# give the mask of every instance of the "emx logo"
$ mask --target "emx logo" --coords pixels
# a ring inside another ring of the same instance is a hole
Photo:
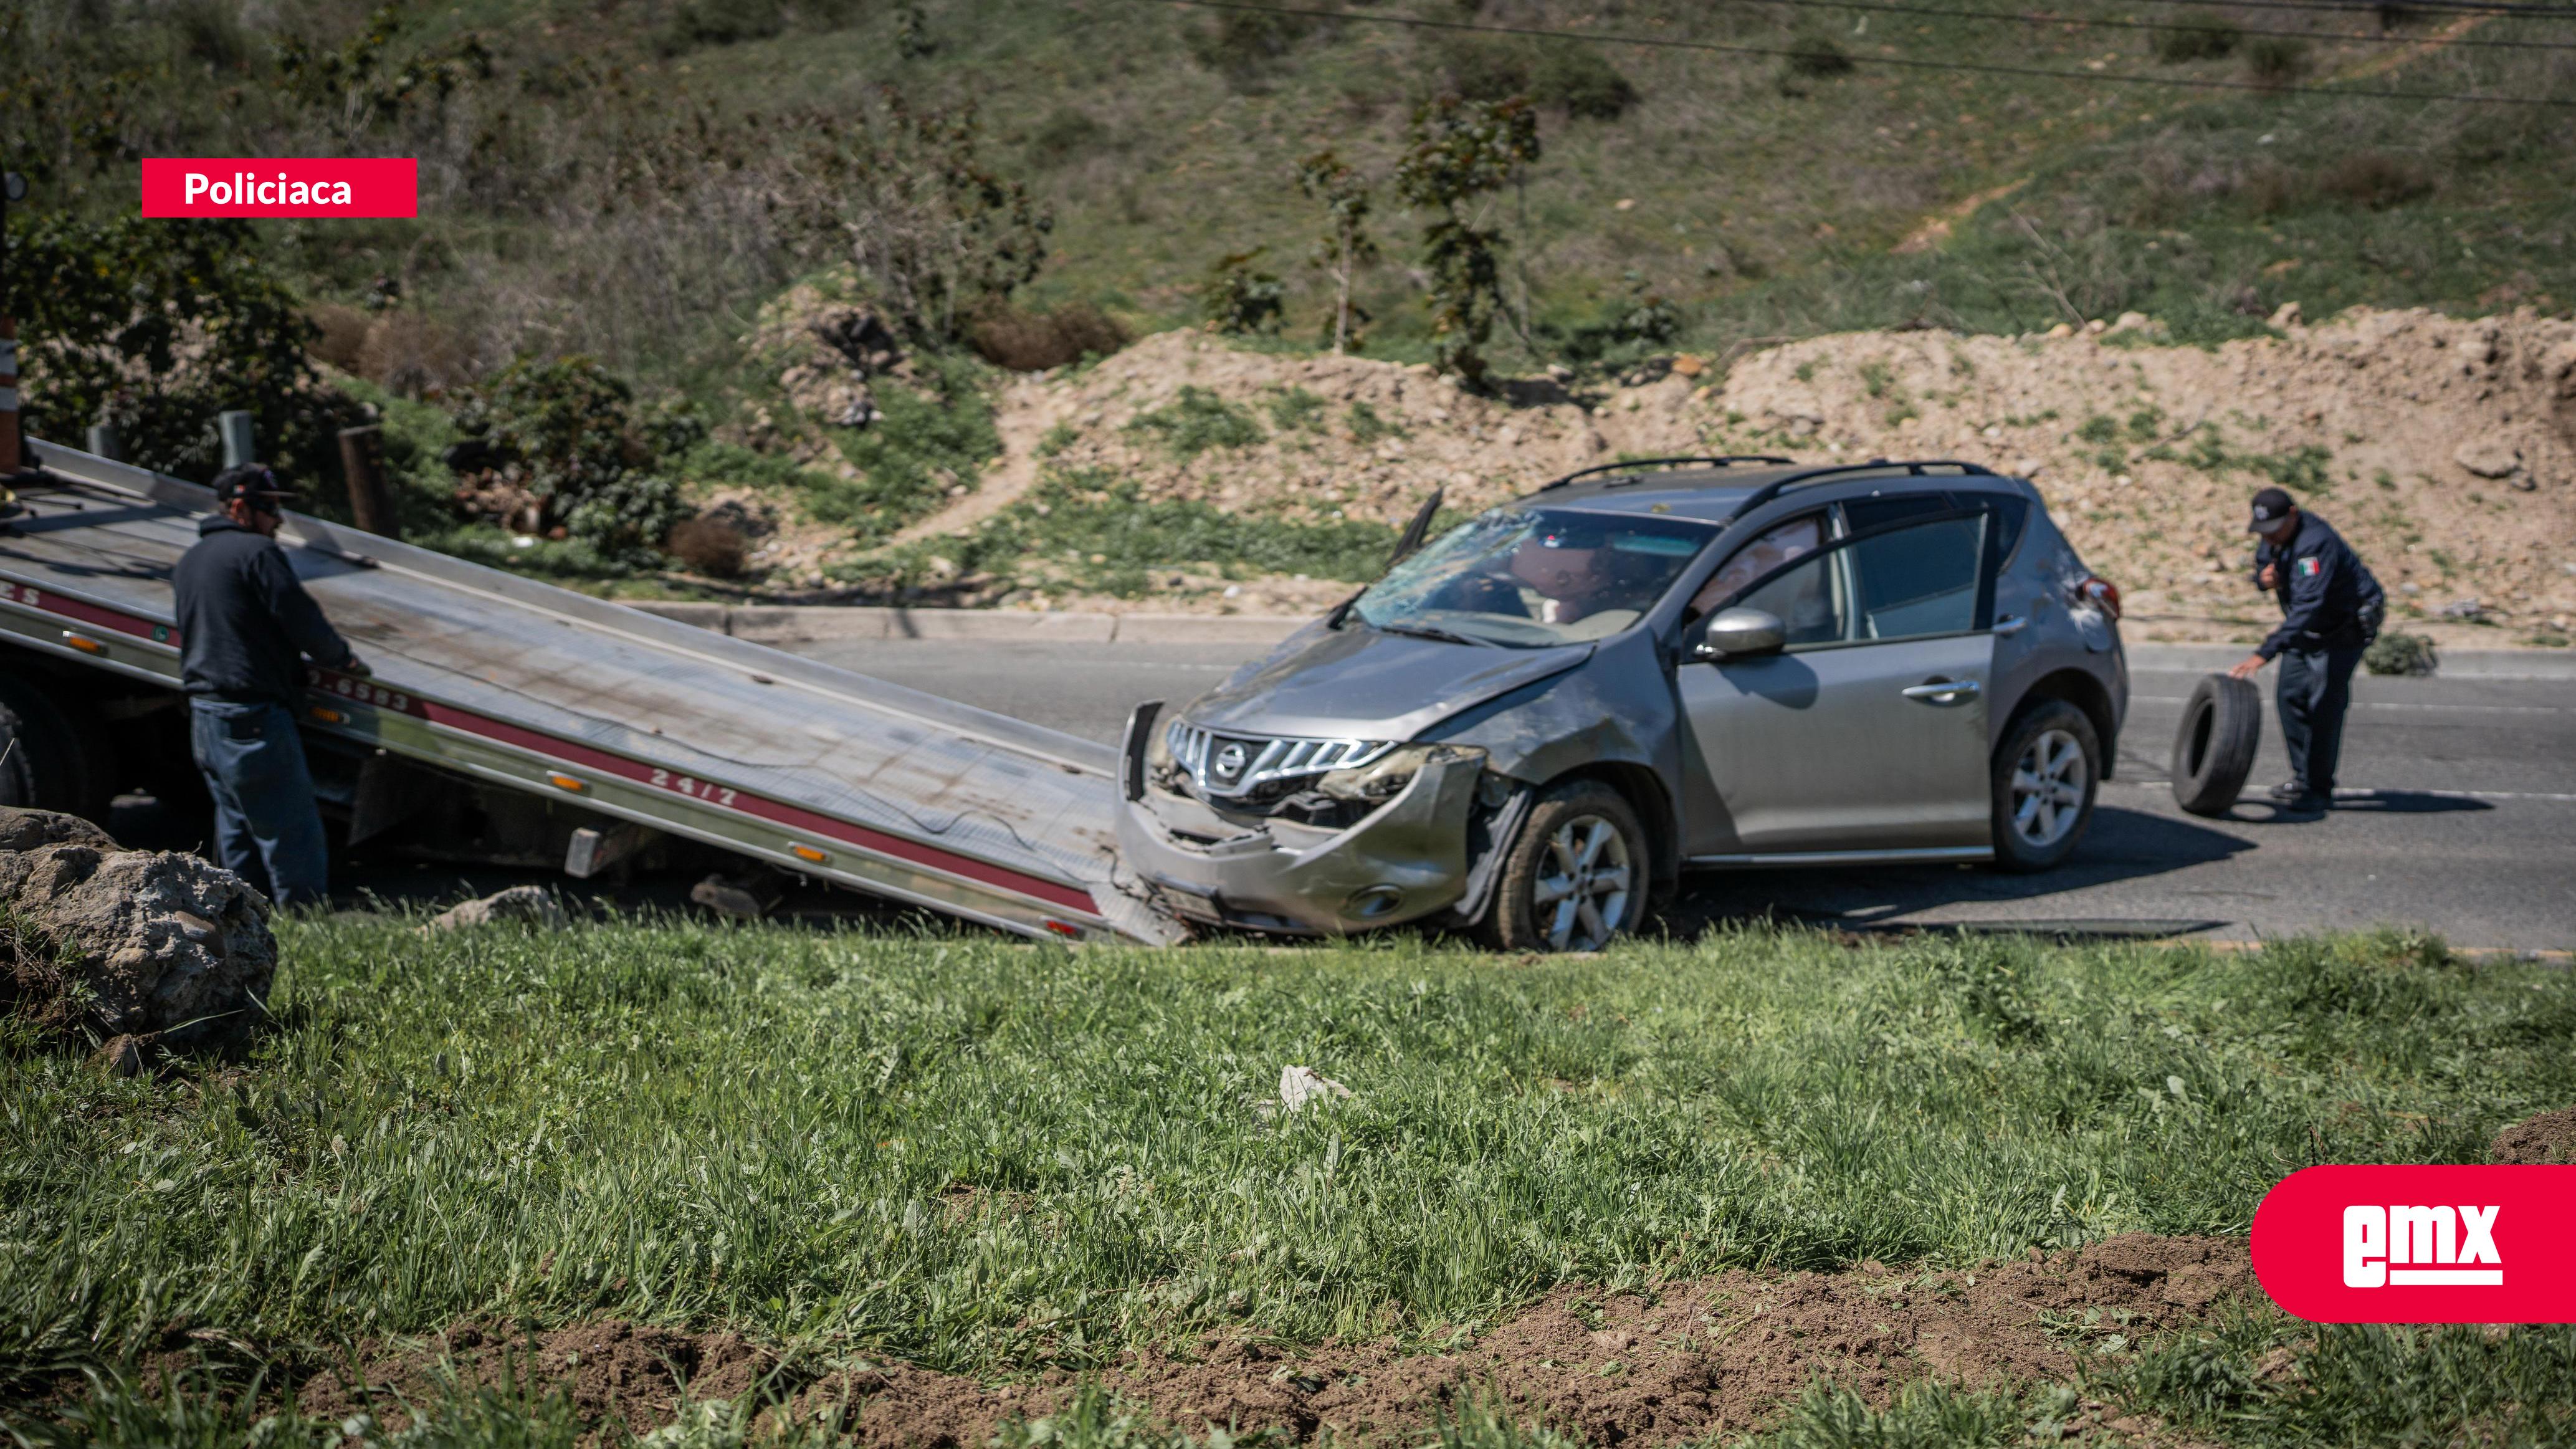
[[[2346,1287],[2424,1286],[2501,1287],[2505,1279],[2492,1235],[2502,1205],[2468,1206],[2439,1206],[2368,1205],[2349,1205],[2343,1212],[2343,1282]]]
[[[2254,1215],[2251,1249],[2258,1280],[2278,1305],[2297,1316],[2319,1322],[2576,1322],[2576,1166],[2331,1166],[2306,1169],[2276,1184]]]

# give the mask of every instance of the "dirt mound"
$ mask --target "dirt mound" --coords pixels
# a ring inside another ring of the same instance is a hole
[[[2501,1164],[2576,1164],[2576,1106],[2533,1116],[2500,1131],[2490,1145],[2490,1161]]]
[[[1955,1272],[1896,1273],[1872,1264],[1849,1272],[1776,1276],[1734,1271],[1645,1293],[1562,1288],[1451,1353],[1407,1353],[1387,1343],[1294,1350],[1211,1335],[1189,1349],[1143,1353],[1105,1372],[1105,1385],[1158,1420],[1195,1432],[1212,1426],[1279,1431],[1294,1438],[1408,1436],[1463,1397],[1498,1391],[1531,1415],[1598,1445],[1680,1443],[1758,1427],[1819,1375],[1879,1401],[1924,1376],[1970,1383],[2064,1378],[2074,1370],[2071,1341],[2187,1323],[2253,1281],[2242,1241],[2129,1235],[2073,1252]],[[358,1385],[327,1374],[308,1382],[300,1399],[313,1414],[346,1415],[391,1389],[416,1396],[434,1383],[442,1359],[467,1383],[497,1383],[511,1366],[568,1384],[578,1410],[595,1423],[612,1417],[639,1433],[673,1417],[682,1398],[732,1398],[752,1391],[785,1404],[771,1409],[875,1445],[922,1449],[974,1449],[1007,1419],[1052,1413],[1070,1400],[1076,1381],[1063,1371],[998,1385],[897,1363],[800,1372],[729,1332],[702,1336],[608,1320],[521,1341],[502,1330],[463,1325],[425,1344],[369,1355]]]
[[[1286,356],[1246,351],[1196,331],[1157,334],[1081,373],[1015,382],[997,399],[1008,497],[1047,467],[1103,469],[1153,498],[1185,498],[1299,522],[1361,517],[1396,525],[1435,486],[1458,508],[1489,505],[1571,470],[1624,457],[1708,452],[1770,453],[1823,462],[1887,456],[1955,457],[2032,477],[2090,564],[2125,587],[2142,638],[2227,638],[2269,628],[2272,610],[2242,579],[2245,498],[2279,481],[2346,533],[2391,589],[2395,614],[2453,644],[2510,642],[2513,630],[2566,630],[2576,601],[2576,324],[2530,314],[2464,320],[2426,311],[2353,311],[2313,327],[2285,314],[2278,334],[2205,348],[2164,345],[2149,318],[2020,338],[1920,332],[1831,335],[1749,353],[1725,370],[1693,356],[1661,361],[1604,390],[1576,392],[1546,379],[1511,384],[1503,398],[1472,397],[1426,369],[1340,356]],[[1186,401],[1193,388],[1252,422],[1259,438],[1183,452],[1170,429],[1135,425]],[[906,533],[923,538],[972,529],[996,504],[978,492]],[[1247,605],[1196,589],[1129,607],[1234,609]]]
[[[329,1370],[306,1381],[296,1395],[301,1411],[318,1418],[341,1418],[365,1409],[390,1425],[405,1422],[396,1406],[435,1394],[446,1371],[466,1385],[499,1385],[513,1381],[563,1388],[582,1421],[595,1425],[615,1420],[639,1434],[672,1420],[686,1399],[732,1399],[752,1391],[776,1365],[775,1356],[731,1332],[693,1334],[620,1320],[609,1320],[570,1327],[528,1339],[499,1324],[462,1323],[415,1347],[379,1346],[353,1374]]]

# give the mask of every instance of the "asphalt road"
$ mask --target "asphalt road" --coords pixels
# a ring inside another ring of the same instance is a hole
[[[2541,949],[2576,948],[2576,680],[2361,678],[2347,731],[2340,808],[2321,818],[2281,818],[2259,795],[2288,772],[2268,703],[2262,759],[2233,817],[2213,822],[2181,813],[2166,786],[2165,760],[2195,673],[2138,671],[2115,778],[2104,785],[2092,831],[2073,863],[2045,876],[2013,877],[1980,867],[1922,867],[1710,873],[1692,876],[1667,922],[1680,931],[1764,915],[1853,928],[1992,925],[2245,939],[2384,923],[2432,929],[2459,946]],[[1183,703],[1258,649],[1229,645],[869,641],[802,645],[811,657],[1074,733],[1114,743],[1131,705],[1147,698]]]

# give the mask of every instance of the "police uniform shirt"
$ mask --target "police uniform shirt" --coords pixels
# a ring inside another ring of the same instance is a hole
[[[2254,573],[2258,586],[2264,566],[2280,565],[2276,591],[2284,616],[2280,624],[2256,651],[2267,661],[2285,650],[2308,652],[2360,649],[2368,642],[2363,613],[2384,603],[2384,591],[2359,558],[2332,527],[2311,513],[2301,511],[2299,528],[2286,547],[2261,540],[2256,553]]]

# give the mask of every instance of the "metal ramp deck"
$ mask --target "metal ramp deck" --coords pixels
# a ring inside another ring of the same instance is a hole
[[[290,515],[278,539],[307,588],[374,671],[372,679],[313,670],[305,727],[738,851],[797,872],[1029,935],[1172,942],[1182,930],[1123,886],[1113,838],[1118,759],[1109,747],[524,578],[300,515]],[[41,441],[30,443],[39,464],[65,485],[23,493],[24,511],[0,525],[0,638],[166,686],[179,678],[168,574],[212,502],[208,489]]]

